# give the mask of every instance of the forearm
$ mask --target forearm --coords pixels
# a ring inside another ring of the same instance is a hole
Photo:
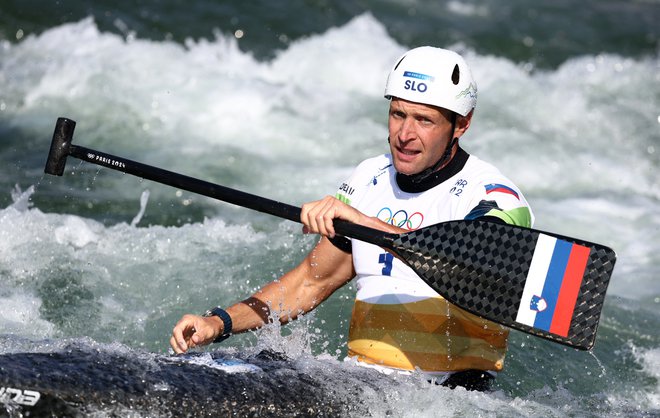
[[[314,309],[314,297],[298,290],[299,285],[294,284],[292,280],[287,280],[287,277],[283,277],[276,281],[269,283],[249,298],[226,308],[233,321],[233,333],[239,333],[259,328],[267,323],[278,320],[282,324],[286,323],[300,315]]]
[[[337,289],[351,279],[354,275],[351,256],[336,249],[326,238],[322,238],[318,245],[302,263],[279,279],[266,285],[249,298],[245,300],[226,308],[232,319],[233,325],[233,333],[238,333],[258,328],[269,322],[276,320],[284,324],[314,309]]]
[[[322,237],[318,244],[299,266],[275,281],[265,286],[251,297],[225,309],[232,324],[231,335],[260,327],[273,319],[285,323],[314,308],[355,275],[352,262],[352,255],[339,251],[327,238]],[[170,339],[170,345],[176,353],[185,353],[189,348],[211,343],[220,336],[230,334],[224,327],[225,322],[229,325],[228,317],[224,321],[218,316],[205,317],[187,314],[183,316],[175,326]]]

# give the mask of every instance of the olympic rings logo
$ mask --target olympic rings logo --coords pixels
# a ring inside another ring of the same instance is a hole
[[[393,212],[389,207],[384,207],[377,213],[377,218],[392,225],[412,231],[418,229],[422,224],[424,220],[424,215],[419,212],[415,212],[410,215],[404,210],[400,210]]]

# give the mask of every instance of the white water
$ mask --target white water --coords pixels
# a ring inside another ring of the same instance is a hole
[[[300,235],[298,225],[262,217],[106,170],[88,169],[71,159],[64,178],[43,177],[41,173],[55,119],[63,115],[78,121],[74,142],[294,204],[331,193],[359,160],[386,150],[386,103],[381,94],[390,63],[405,49],[389,37],[384,27],[367,14],[342,27],[296,42],[265,63],[239,50],[234,39],[218,34],[215,39],[185,43],[153,42],[99,32],[91,19],[55,28],[16,44],[0,43],[0,123],[27,138],[26,144],[12,142],[12,155],[22,161],[3,161],[4,165],[20,167],[23,190],[35,184],[35,192],[15,193],[14,204],[0,210],[0,326],[5,334],[28,339],[82,337],[163,351],[172,325],[183,312],[200,312],[210,306],[232,303],[297,263],[314,239]],[[533,389],[544,377],[529,378],[525,358],[534,347],[512,346],[510,358],[516,368],[505,386],[517,388],[484,395],[412,385],[409,391],[383,389],[388,402],[370,405],[377,417],[391,409],[395,416],[446,415],[519,416],[606,415],[659,409],[658,332],[632,332],[626,345],[618,345],[625,309],[656,324],[660,317],[660,184],[657,169],[660,162],[660,63],[657,56],[634,60],[614,55],[575,57],[554,70],[539,70],[498,57],[464,51],[481,89],[476,117],[462,145],[470,152],[495,163],[524,190],[537,215],[537,227],[612,246],[619,256],[605,306],[618,308],[602,322],[601,330],[615,335],[597,359],[556,348],[550,355],[565,356],[587,375],[562,374],[548,386]],[[298,357],[310,354],[310,333],[315,349],[336,357],[343,347],[350,308],[351,289],[343,289],[318,316],[302,323],[288,340],[276,335],[271,347],[284,345]],[[173,228],[143,222],[146,217],[175,208],[177,214],[200,205],[206,207],[205,218]],[[124,222],[103,222],[103,212],[81,217],[80,210],[96,201],[132,202]],[[654,382],[630,390],[628,372],[611,369],[623,358]],[[53,213],[48,205],[29,207],[41,193],[71,195],[66,209]],[[602,367],[608,370],[603,389],[583,389],[598,385]],[[233,339],[232,345],[255,343],[251,335]],[[7,194],[19,180],[4,179]]]

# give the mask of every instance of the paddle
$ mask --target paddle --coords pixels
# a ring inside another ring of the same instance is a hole
[[[387,233],[336,219],[335,230],[339,234],[377,245],[392,252],[413,269],[427,284],[453,304],[484,318],[533,335],[587,351],[593,347],[603,303],[616,258],[612,250],[604,246],[548,232],[491,222],[458,220],[428,226],[403,234]],[[45,168],[45,173],[62,176],[68,156],[244,207],[300,223],[300,208],[94,150],[71,144],[76,122],[65,118],[58,118]]]

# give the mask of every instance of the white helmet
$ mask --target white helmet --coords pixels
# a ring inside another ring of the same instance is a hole
[[[441,107],[465,116],[476,106],[477,94],[477,87],[470,70],[463,58],[455,52],[439,48],[425,46],[410,50],[401,57],[391,71],[388,77],[385,90],[385,98],[389,99],[395,97],[414,102]]]

